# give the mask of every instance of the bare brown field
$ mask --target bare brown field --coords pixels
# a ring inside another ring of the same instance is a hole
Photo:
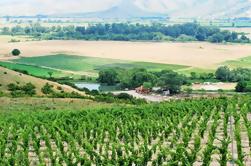
[[[126,42],[104,41],[32,41],[13,43],[9,43],[0,39],[0,60],[14,58],[9,55],[10,50],[17,48],[21,50],[23,57],[28,57],[48,55],[60,53],[75,55],[115,59],[158,63],[171,64],[176,64],[202,68],[214,68],[218,64],[222,63],[228,60],[234,60],[249,56],[251,55],[251,45],[231,44],[213,44],[204,42],[182,43],[156,42]]]
[[[193,84],[192,87],[193,90],[203,90],[201,89],[208,90],[220,90],[218,89],[225,90],[235,90],[235,88],[237,84],[238,83],[207,83],[209,84],[203,83],[205,84]]]

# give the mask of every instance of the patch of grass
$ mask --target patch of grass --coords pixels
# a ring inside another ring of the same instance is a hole
[[[62,70],[67,70],[77,72],[91,72],[96,73],[100,70],[107,68],[114,67],[118,67],[126,69],[135,68],[145,68],[151,71],[158,71],[166,69],[167,70],[176,70],[186,68],[188,67],[186,66],[179,65],[163,64],[144,62],[134,62],[121,60],[117,60],[101,58],[86,57],[70,55],[59,54],[57,55],[51,55],[38,57],[34,57],[22,58],[13,60],[13,62],[29,65],[43,66]]]
[[[43,98],[31,97],[21,98],[15,99],[17,98],[2,97],[0,100],[1,105],[0,106],[0,112],[7,111],[42,111],[52,111],[56,110],[65,111],[70,110],[79,111],[84,109],[82,108],[104,108],[111,107],[114,105],[98,102],[100,103],[93,101],[89,100],[77,99],[63,99],[53,98],[55,99],[49,98]]]
[[[137,68],[145,68],[149,70],[149,71],[153,71],[170,70],[177,70],[186,68],[187,66],[178,65],[166,64],[155,63],[145,62],[130,62],[126,63],[115,63],[101,66],[98,68],[95,69],[100,70],[104,68],[115,68],[117,67],[126,69]]]
[[[49,77],[48,71],[49,72],[53,72],[53,76],[55,77],[59,77],[64,75],[60,72],[55,70],[43,68],[36,66],[27,65],[23,64],[17,64],[9,62],[0,62],[0,66],[13,70],[19,70],[26,71],[31,75],[37,76],[40,77]]]
[[[183,74],[187,76],[190,76],[191,72],[194,72],[198,74],[209,73],[215,73],[215,69],[209,69],[195,68],[183,68],[185,69],[180,69],[176,72],[180,72],[178,73]]]
[[[243,58],[242,58],[238,60],[232,60],[224,62],[223,65],[226,65],[231,67],[232,68],[241,68],[239,67],[244,68],[251,68],[251,56]]]

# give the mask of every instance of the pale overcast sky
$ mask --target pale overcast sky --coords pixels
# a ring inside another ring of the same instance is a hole
[[[87,12],[98,11],[107,9],[118,4],[122,2],[130,3],[134,3],[141,8],[151,11],[158,12],[164,12],[162,13],[171,12],[180,9],[183,11],[187,9],[192,9],[191,12],[199,8],[201,13],[209,8],[213,11],[217,8],[221,8],[225,6],[233,8],[238,7],[237,9],[244,9],[251,5],[251,0],[0,0],[0,15],[25,15],[48,14],[76,13],[80,12],[82,13]],[[121,5],[124,6],[124,4]],[[240,5],[240,7],[237,6]]]
[[[75,12],[86,12],[102,10],[106,9],[115,5],[121,1],[122,0],[0,0],[0,15],[23,15],[44,14],[52,14],[56,13]]]

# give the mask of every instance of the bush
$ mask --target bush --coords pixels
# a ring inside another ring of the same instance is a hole
[[[236,87],[236,92],[251,92],[251,82],[249,81],[250,82],[246,81],[239,81]]]
[[[181,42],[195,41],[197,40],[195,37],[182,34],[183,35],[181,35],[175,40]]]
[[[128,100],[132,100],[134,97],[126,93],[121,93],[116,96],[118,99]]]
[[[144,82],[143,85],[144,88],[148,89],[152,89],[153,86],[151,82]]]
[[[7,85],[9,91],[14,91],[21,90],[19,86],[13,83],[9,84],[8,83],[8,87]]]
[[[217,69],[215,74],[216,78],[217,79],[223,81],[228,81],[229,80],[231,71],[230,70],[227,66],[222,66]]]
[[[10,94],[14,97],[29,96],[34,96],[36,93],[36,89],[35,91],[36,87],[33,84],[29,83],[25,84],[24,86],[20,86],[16,84],[11,83],[11,84],[8,85],[8,90],[12,93]]]
[[[49,85],[49,83],[46,83],[42,88],[41,90],[43,94],[47,95],[53,93],[53,88],[52,90],[53,86],[54,85]]]
[[[21,97],[25,96],[24,92],[22,91],[12,91],[11,94],[12,97]]]
[[[97,80],[98,82],[103,83],[109,85],[116,85],[114,84],[118,83],[118,74],[115,69],[105,69],[107,70],[103,70],[99,72],[99,76]]]
[[[13,49],[12,51],[12,55],[15,56],[19,56],[21,53],[22,52],[18,49]]]
[[[32,96],[36,94],[36,89],[35,91],[36,87],[31,83],[28,83],[21,88],[23,91],[25,95]]]
[[[0,92],[0,97],[3,97],[4,95],[4,94],[1,90]]]
[[[12,69],[15,71],[26,75],[30,75],[29,74],[27,70],[17,69]]]

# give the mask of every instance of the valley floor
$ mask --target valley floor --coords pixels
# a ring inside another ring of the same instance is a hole
[[[51,55],[62,53],[67,54],[103,58],[136,61],[169,64],[175,64],[201,68],[213,68],[218,65],[230,60],[237,60],[251,55],[251,45],[247,44],[213,44],[204,42],[182,43],[158,42],[126,42],[104,41],[25,41],[13,43],[9,43],[0,38],[1,49],[0,52],[0,60],[9,60],[14,58],[8,55],[13,48],[19,48],[22,53],[22,57],[29,57]]]

